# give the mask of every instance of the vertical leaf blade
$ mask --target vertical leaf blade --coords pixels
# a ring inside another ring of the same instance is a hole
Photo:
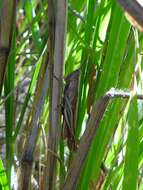
[[[137,189],[138,171],[138,164],[139,148],[139,144],[138,127],[138,114],[137,99],[135,95],[131,100],[129,109],[128,116],[127,118],[129,127],[128,132],[127,142],[126,147],[125,161],[124,174],[123,186],[123,190],[129,190],[127,189],[133,190]]]

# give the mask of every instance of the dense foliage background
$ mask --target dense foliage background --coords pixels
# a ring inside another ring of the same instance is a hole
[[[143,36],[136,28],[132,26],[125,16],[125,12],[115,0],[82,0],[78,1],[72,0],[5,0],[0,0],[0,123],[0,148],[1,153],[0,168],[0,189],[31,189],[50,190],[55,189],[72,190],[76,189],[80,190],[109,189],[116,190],[120,189],[127,190],[143,189],[143,120],[143,87],[142,78],[143,58],[142,54]],[[66,101],[66,91],[69,87],[71,101]],[[73,71],[78,72],[79,79],[75,78]],[[73,76],[72,80],[66,76]],[[67,86],[69,81],[72,87]]]

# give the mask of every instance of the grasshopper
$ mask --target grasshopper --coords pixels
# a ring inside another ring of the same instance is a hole
[[[62,135],[64,139],[67,139],[67,143],[70,150],[75,150],[77,147],[77,145],[75,137],[75,130],[76,112],[76,108],[78,93],[79,74],[79,70],[76,70],[74,71],[66,77],[65,81],[66,83],[64,90],[63,105],[63,126]]]

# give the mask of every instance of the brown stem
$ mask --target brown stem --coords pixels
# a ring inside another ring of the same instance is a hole
[[[60,132],[61,109],[61,99],[63,78],[63,74],[64,52],[65,39],[66,25],[66,12],[67,6],[66,8],[67,1],[65,0],[55,0],[53,1],[49,0],[48,2],[48,6],[49,38],[49,47],[50,79],[50,96],[49,94],[50,110],[49,116],[50,118],[50,122],[48,134],[48,149],[57,154],[58,144],[59,144]],[[47,190],[51,190],[55,189],[56,179],[56,159],[54,155],[49,152],[48,151],[47,160],[47,170],[45,175],[46,177],[46,188]]]
[[[83,164],[86,158],[88,152],[90,148],[93,138],[95,137],[96,131],[99,125],[105,111],[108,104],[110,98],[109,97],[105,95],[105,96],[101,98],[93,108],[85,131],[80,141],[78,150],[77,151],[75,154],[70,167],[69,170],[68,174],[66,178],[65,183],[62,190],[71,190],[76,189],[76,187],[79,177]]]

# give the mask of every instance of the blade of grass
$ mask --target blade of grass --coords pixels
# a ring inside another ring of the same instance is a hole
[[[13,153],[13,149],[12,134],[14,126],[14,97],[13,92],[6,101],[5,104],[5,114],[6,132],[6,166],[7,174],[9,182],[10,182],[11,174],[11,168],[13,163],[14,157]],[[14,30],[10,55],[9,55],[8,59],[8,63],[7,68],[5,79],[5,87],[4,85],[5,98],[14,88],[14,76],[15,72],[16,54],[16,39],[15,32]]]
[[[139,149],[139,145],[138,126],[138,113],[137,102],[137,98],[135,94],[129,101],[130,101],[130,105],[128,114],[127,118],[128,124],[128,134],[126,146],[125,162],[124,171],[123,187],[123,190],[129,190],[127,189],[133,190],[137,189],[138,173],[138,167]]]
[[[5,98],[14,88],[14,76],[15,72],[16,54],[16,34],[15,30],[16,22],[15,24],[16,18],[15,17],[16,5],[14,0],[13,3],[11,5],[11,12],[13,19],[11,22],[13,22],[13,27],[9,28],[9,36],[7,36],[10,47],[10,51],[7,62],[7,67],[4,86],[4,92]],[[6,132],[6,170],[9,184],[10,182],[11,184],[11,170],[14,158],[13,151],[12,135],[14,124],[14,99],[13,92],[10,97],[6,100],[5,105],[5,114]],[[6,5],[9,6],[9,5],[10,4]]]
[[[47,45],[46,45],[43,50],[43,51],[40,56],[36,64],[36,66],[34,70],[30,84],[28,90],[27,94],[25,98],[23,106],[21,111],[20,116],[15,129],[13,136],[13,141],[14,143],[16,139],[22,124],[23,120],[26,110],[28,104],[31,97],[33,93],[33,92],[36,82],[40,69],[43,57],[44,54],[46,49]]]
[[[30,26],[32,27],[30,28],[32,33],[32,37],[38,51],[40,52],[41,50],[42,44],[40,34],[39,25],[38,27],[38,22],[35,22],[34,25]],[[26,0],[25,3],[25,8],[26,18],[28,21],[28,23],[31,23],[33,19],[34,18],[36,13],[35,12],[34,7],[32,1],[33,0]]]
[[[3,190],[10,190],[9,185],[6,174],[6,172],[1,159],[0,160],[0,189]]]
[[[15,1],[6,0],[1,4],[0,15],[0,96],[1,94],[5,73],[6,66],[7,62],[8,55],[9,53],[11,40],[12,34],[12,24],[14,20],[15,16]]]

